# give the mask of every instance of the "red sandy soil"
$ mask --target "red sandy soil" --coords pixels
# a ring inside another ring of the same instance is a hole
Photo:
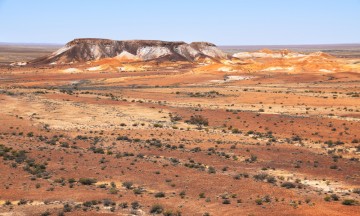
[[[114,71],[116,67],[92,71],[87,69],[98,66],[98,62],[56,66],[0,68],[0,171],[0,215],[39,215],[44,213],[72,215],[149,215],[153,205],[159,204],[165,211],[179,212],[183,215],[269,215],[360,215],[360,195],[355,190],[360,187],[360,102],[359,98],[360,74],[353,71],[345,71],[329,73],[313,72],[267,72],[254,69],[250,72],[240,69],[250,65],[236,66],[235,71],[227,72],[217,70],[218,65],[205,66],[187,63],[127,63],[134,69],[147,65],[152,67],[139,71]],[[188,122],[195,114],[208,120],[208,125],[195,125]],[[97,182],[90,185],[81,184],[79,178],[94,178]],[[271,176],[270,180],[259,180],[256,175],[262,173]],[[288,189],[282,186],[284,182],[291,182],[295,187]],[[139,208],[133,210],[131,204],[134,200],[139,202]],[[354,205],[343,205],[344,200],[354,200]],[[21,150],[25,151],[25,159],[20,161],[19,154]],[[134,183],[129,189],[123,186],[124,181]],[[163,192],[166,197],[154,197],[158,192]],[[35,170],[34,163],[45,168]],[[127,203],[128,207],[122,208],[120,203]],[[226,80],[230,75],[236,78]],[[94,200],[94,204],[85,203]]]

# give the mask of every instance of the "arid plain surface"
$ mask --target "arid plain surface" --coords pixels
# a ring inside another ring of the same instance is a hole
[[[175,215],[360,215],[360,98],[360,60],[356,53],[341,59],[322,53],[305,57],[301,60],[264,58],[248,58],[227,63],[154,62],[124,62],[114,59],[102,59],[98,61],[60,65],[47,65],[9,66],[10,62],[28,60],[56,50],[52,47],[23,53],[16,48],[16,52],[9,47],[1,57],[0,80],[0,215],[150,215],[154,214]],[[262,50],[268,54],[272,51]]]

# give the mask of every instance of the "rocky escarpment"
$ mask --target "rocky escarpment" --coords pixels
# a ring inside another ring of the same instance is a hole
[[[189,44],[184,42],[172,42],[152,40],[137,40],[119,41],[104,39],[95,39],[86,38],[82,39],[76,39],[67,43],[64,47],[49,55],[29,62],[31,64],[63,64],[77,62],[83,62],[97,60],[104,58],[111,58],[115,57],[141,61],[155,60],[174,61],[195,61],[208,58],[217,61],[228,58],[227,54],[218,49],[214,44],[206,42],[194,42]]]

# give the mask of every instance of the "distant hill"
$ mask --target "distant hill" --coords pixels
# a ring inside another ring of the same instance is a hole
[[[339,57],[350,58],[360,58],[360,44],[312,44],[310,45],[237,45],[219,46],[219,48],[225,52],[232,54],[239,52],[248,52],[260,50],[266,48],[272,50],[282,50],[286,49],[298,52],[310,53],[319,51]]]

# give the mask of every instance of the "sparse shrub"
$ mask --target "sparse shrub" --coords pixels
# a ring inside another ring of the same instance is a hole
[[[154,195],[156,198],[161,198],[165,197],[165,193],[163,192],[159,192]]]
[[[131,189],[133,185],[133,183],[129,181],[125,181],[127,182],[123,182],[122,185],[124,187],[127,189]]]
[[[169,115],[172,122],[174,122],[182,120],[182,118],[179,114],[175,113],[170,113]]]
[[[233,130],[232,128],[232,133],[237,134],[241,133],[241,131],[239,129],[235,128]]]
[[[188,123],[200,126],[202,125],[204,126],[208,126],[208,119],[207,119],[204,117],[200,115],[193,115],[195,116],[191,116],[190,119],[185,121],[187,123]]]
[[[163,125],[159,123],[156,123],[152,125],[156,128],[163,128]]]
[[[257,161],[257,156],[252,154],[250,157],[250,158],[245,159],[246,162],[253,163]]]
[[[117,194],[118,192],[118,190],[116,188],[112,187],[111,189],[110,187],[109,193],[112,194]]]
[[[86,185],[91,185],[97,182],[97,180],[92,178],[80,178],[79,181],[81,184]]]
[[[109,199],[104,199],[103,201],[103,205],[106,206],[112,206],[116,205],[116,203]]]
[[[86,207],[90,207],[94,204],[93,203],[92,201],[86,201],[85,203],[84,201],[82,205]]]
[[[265,202],[270,203],[271,201],[271,199],[269,195],[267,195],[262,198],[263,202]]]
[[[99,147],[98,148],[92,147],[91,149],[94,153],[101,154],[105,154],[105,153],[104,149],[103,149]]]
[[[359,203],[359,202],[353,199],[347,199],[343,200],[342,204],[345,205],[358,205]]]
[[[124,203],[120,203],[119,206],[120,207],[124,209],[124,208],[128,208],[128,203],[126,202],[122,202]]]
[[[138,209],[140,207],[140,203],[137,201],[135,201],[131,203],[132,209]]]
[[[260,181],[264,181],[268,176],[268,174],[264,173],[259,173],[261,174],[257,174],[253,176],[254,179]]]
[[[339,167],[336,165],[332,165],[331,164],[330,169],[337,169]]]
[[[18,203],[18,205],[25,205],[27,202],[28,201],[24,199],[20,199]]]
[[[140,187],[135,188],[133,190],[134,194],[138,195],[142,194],[144,190]]]
[[[48,216],[52,214],[48,211],[46,211],[42,213],[41,216]]]
[[[241,179],[241,174],[238,174],[233,177],[233,178],[237,180]]]
[[[63,210],[65,212],[71,212],[72,211],[72,207],[67,203],[65,205],[64,203]]]
[[[224,199],[222,202],[222,204],[231,204],[231,201],[228,199]]]
[[[170,210],[166,210],[163,212],[163,216],[181,216],[181,212],[179,211],[174,212]]]
[[[330,196],[332,200],[337,201],[339,200],[339,196],[335,194],[331,194]]]
[[[130,139],[126,136],[118,136],[116,140],[118,140],[129,141]]]
[[[261,199],[256,199],[255,202],[257,205],[262,205],[263,204],[263,200]]]
[[[208,173],[213,174],[217,173],[216,172],[215,168],[210,166],[208,169]]]
[[[182,199],[185,198],[186,192],[185,191],[181,191],[179,194]]]
[[[150,213],[153,214],[161,214],[164,210],[163,206],[159,205],[160,204],[156,204],[152,206],[150,210]]]
[[[77,181],[73,178],[69,178],[71,179],[68,179],[68,183],[70,183],[71,184],[76,182]]]
[[[353,193],[359,194],[360,196],[360,188],[355,188],[354,190],[353,188]]]
[[[284,187],[288,189],[293,188],[297,187],[296,186],[294,183],[290,182],[285,182],[281,184],[281,187]]]
[[[276,183],[277,181],[275,177],[273,176],[267,176],[266,181],[269,183]]]

